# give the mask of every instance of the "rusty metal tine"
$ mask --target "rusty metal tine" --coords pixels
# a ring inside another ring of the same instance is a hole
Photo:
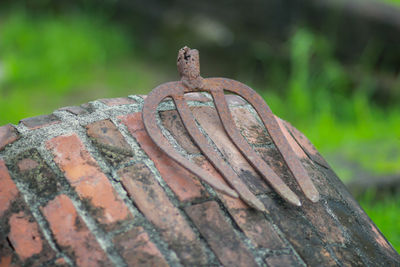
[[[171,82],[159,86],[156,88],[148,95],[143,107],[142,117],[145,128],[148,134],[152,140],[162,151],[187,170],[200,178],[214,188],[233,197],[238,197],[237,193],[226,185],[221,182],[217,179],[213,177],[207,172],[177,153],[165,140],[165,138],[157,125],[156,118],[158,104],[165,98],[175,93],[175,89],[173,88],[182,87],[181,82]]]
[[[207,140],[198,128],[196,124],[192,114],[183,97],[183,87],[182,89],[182,95],[180,92],[178,95],[172,96],[181,119],[184,126],[193,140],[199,148],[208,159],[211,163],[219,172],[224,178],[226,182],[236,190],[241,198],[252,207],[257,209],[261,211],[265,211],[265,208],[261,201],[254,195],[251,192],[248,188],[240,179],[230,166],[225,163],[225,161],[221,160],[211,146],[209,145]]]
[[[251,88],[239,82],[229,79],[213,78],[208,80],[219,85],[226,90],[237,94],[249,102],[254,108],[260,117],[276,147],[282,156],[290,171],[304,193],[308,199],[316,203],[319,199],[319,194],[308,174],[288,143],[281,130],[274,116],[269,107],[261,97]]]
[[[301,206],[301,202],[297,196],[281,179],[253,149],[239,132],[234,122],[227,104],[224,93],[223,88],[211,88],[211,94],[214,100],[217,111],[225,130],[232,141],[235,145],[241,152],[249,162],[258,172],[281,197],[285,199],[289,202],[297,206]]]

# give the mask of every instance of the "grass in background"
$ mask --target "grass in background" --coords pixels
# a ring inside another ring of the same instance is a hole
[[[146,92],[155,83],[152,71],[139,60],[133,48],[133,42],[122,29],[101,18],[80,15],[56,16],[52,15],[36,17],[31,16],[21,11],[11,13],[0,20],[0,125],[7,123],[17,123],[19,119],[51,112],[55,108],[101,98]]]

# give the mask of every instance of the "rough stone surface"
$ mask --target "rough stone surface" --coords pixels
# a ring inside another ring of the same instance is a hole
[[[196,120],[213,149],[225,160],[266,207],[266,212],[257,212],[239,199],[235,199],[214,190],[168,157],[154,145],[144,129],[142,118],[143,96],[94,101],[80,106],[61,108],[53,114],[23,120],[19,126],[0,126],[0,266],[211,266],[400,266],[400,256],[365,213],[320,154],[304,135],[287,122],[278,118],[281,129],[293,150],[304,166],[321,195],[320,202],[312,203],[306,199],[252,108],[243,99],[233,95],[226,96],[236,125],[240,132],[254,149],[301,199],[303,206],[295,208],[282,200],[254,170],[232,143],[224,131],[208,96],[195,93],[184,96]],[[166,99],[160,104],[158,125],[165,135],[162,142],[170,142],[176,151],[208,172],[212,177],[226,183],[188,136],[170,99]]]
[[[7,145],[12,143],[18,139],[18,135],[19,136],[17,131],[12,125],[8,124],[0,127],[0,151],[4,149]]]
[[[53,115],[55,114],[50,114],[48,115],[42,115],[34,117],[23,119],[21,121],[22,125],[23,124],[30,129],[36,129],[53,124],[60,123],[60,121],[57,116]]]

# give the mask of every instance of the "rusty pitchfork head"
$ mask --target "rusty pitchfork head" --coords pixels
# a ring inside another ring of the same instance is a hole
[[[207,92],[211,94],[219,117],[227,134],[238,149],[254,168],[283,199],[296,206],[302,206],[299,198],[252,148],[240,133],[236,127],[224,96],[224,90],[231,92],[240,96],[253,106],[267,130],[274,144],[282,156],[290,171],[307,198],[314,202],[319,201],[319,194],[303,166],[297,157],[283,134],[275,117],[266,103],[253,89],[237,81],[225,78],[209,78],[205,79],[200,76],[199,51],[185,47],[179,50],[177,61],[178,70],[182,81],[164,83],[152,90],[145,100],[142,115],[145,128],[149,136],[158,147],[176,162],[214,188],[233,197],[239,197],[252,207],[259,210],[264,211],[264,205],[245,185],[238,176],[226,162],[220,159],[218,155],[208,143],[207,139],[198,128],[187,104],[184,99],[184,94],[191,92]],[[156,122],[158,105],[166,97],[172,98],[184,126],[194,142],[231,187],[221,182],[203,169],[188,160],[177,152],[173,148],[166,140]]]

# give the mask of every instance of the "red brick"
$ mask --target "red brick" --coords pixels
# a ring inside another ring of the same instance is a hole
[[[64,258],[58,258],[55,262],[56,265],[59,266],[68,266],[68,265]]]
[[[329,165],[317,150],[314,146],[308,139],[308,138],[303,135],[299,130],[292,126],[289,122],[283,121],[298,143],[307,154],[310,158],[319,164],[326,167],[327,168],[329,168]]]
[[[6,145],[10,144],[17,140],[19,137],[17,130],[11,125],[9,124],[5,125],[0,127],[0,151],[4,149]]]
[[[43,248],[43,243],[41,237],[39,233],[38,226],[36,222],[30,222],[30,216],[25,215],[24,212],[20,212],[12,215],[9,220],[10,232],[8,237],[20,259],[24,261],[25,260],[30,257],[41,252]]]
[[[265,261],[269,267],[273,267],[290,266],[296,266],[300,265],[298,261],[295,257],[296,256],[289,254],[291,255],[275,255],[268,257]]]
[[[135,104],[136,102],[135,100],[127,97],[122,97],[118,98],[114,98],[104,99],[100,99],[100,101],[108,106],[124,105],[131,104]]]
[[[314,229],[310,222],[303,217],[298,208],[285,202],[267,197],[262,199],[263,202],[273,223],[278,226],[288,240],[304,261],[311,266],[337,266],[337,264],[330,253],[326,250],[318,232]]]
[[[321,235],[323,241],[327,243],[343,244],[346,242],[346,238],[344,232],[339,226],[338,222],[327,212],[327,210],[321,202],[315,203],[304,203],[303,207],[303,211],[309,220]]]
[[[0,159],[0,218],[4,213],[8,208],[9,208],[11,204],[16,198],[19,192],[16,186],[12,180],[5,165],[4,161]]]
[[[228,104],[233,105],[244,105],[248,103],[244,100],[244,99],[237,95],[231,94],[227,94],[226,93],[225,98]]]
[[[115,237],[114,237],[113,241],[116,246],[118,251],[122,256],[126,262],[130,266],[136,266],[140,267],[153,266],[162,267],[169,266],[155,244],[150,241],[149,236],[144,230],[143,228],[139,226],[132,229],[127,232],[122,233]]]
[[[358,266],[367,266],[357,254],[355,250],[353,248],[349,247],[333,247],[331,248],[335,254],[336,258],[339,260],[342,265],[341,266],[349,267]]]
[[[70,199],[65,195],[60,195],[49,202],[46,206],[41,208],[42,212],[49,223],[52,232],[57,242],[71,258],[73,258],[78,266],[111,266],[110,262],[93,235],[78,214]]]
[[[38,162],[30,158],[27,158],[23,159],[17,163],[19,170],[22,172],[28,171],[35,168],[39,166]]]
[[[141,147],[147,154],[154,163],[161,175],[168,185],[181,201],[190,201],[197,198],[202,198],[207,196],[206,191],[197,178],[197,177],[186,170],[170,158],[155,145],[145,131],[142,119],[141,113],[135,113],[122,117],[123,123],[125,124],[132,135],[139,143]]]
[[[118,173],[121,178],[123,184],[132,199],[140,210],[150,222],[154,224],[164,239],[177,254],[185,265],[198,265],[205,264],[207,260],[204,249],[195,234],[179,211],[170,201],[168,197],[156,180],[154,176],[146,166],[140,162],[136,164],[122,169]]]
[[[36,129],[44,127],[49,125],[56,124],[61,122],[58,118],[58,117],[53,114],[50,114],[46,115],[42,115],[34,117],[23,119],[20,122],[30,129]]]
[[[185,129],[177,111],[175,110],[160,111],[160,115],[163,125],[171,134],[181,147],[190,154],[200,153],[200,151],[196,145],[195,145]]]
[[[257,145],[263,145],[270,144],[272,141],[269,136],[266,132],[264,127],[260,124],[251,112],[244,108],[239,108],[231,108],[231,113],[237,127],[241,133],[247,140],[250,144]]]
[[[16,265],[12,265],[11,260],[12,262],[12,256],[11,254],[9,255],[0,255],[0,267],[9,267],[14,266]]]
[[[104,173],[101,172],[98,165],[86,149],[76,134],[64,136],[59,136],[47,141],[47,148],[53,152],[54,156],[54,160],[59,166],[64,173],[66,178],[75,189],[80,197],[88,199],[93,207],[102,209],[96,211],[96,218],[100,223],[110,225],[119,221],[132,218],[132,216],[129,212],[127,207],[115,191]]]
[[[133,153],[129,145],[124,138],[115,125],[109,120],[102,120],[93,123],[86,126],[87,130],[87,134],[93,139],[95,144],[99,149],[102,154],[111,165],[115,166],[132,160]]]
[[[64,107],[57,110],[64,111],[66,111],[71,113],[75,115],[85,115],[90,113],[87,110],[80,106],[70,106],[68,107]]]
[[[253,257],[242,242],[236,235],[231,226],[224,217],[217,203],[213,201],[209,201],[204,203],[186,207],[185,210],[194,223],[206,240],[218,258],[224,266],[258,266]]]
[[[197,120],[227,160],[235,171],[252,192],[256,194],[270,192],[271,190],[264,181],[254,170],[238,149],[235,146],[225,132],[214,108],[206,107],[191,107],[193,114]]]
[[[212,100],[201,93],[195,92],[190,92],[192,93],[187,93],[183,96],[185,96],[185,100],[188,101],[207,102],[211,101]]]
[[[238,198],[234,198],[230,197],[225,194],[217,192],[219,197],[227,208],[232,217],[248,238],[252,241],[255,246],[271,249],[281,249],[286,247],[271,225],[260,212],[258,212],[251,208],[241,200]],[[203,157],[199,157],[194,160],[197,165],[210,172],[210,174],[226,184],[222,177],[208,161]]]

